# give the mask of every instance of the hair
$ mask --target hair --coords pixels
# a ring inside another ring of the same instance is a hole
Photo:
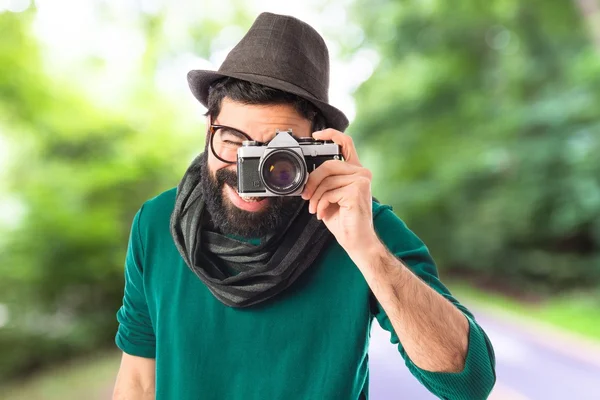
[[[213,122],[221,111],[222,100],[227,97],[234,101],[249,105],[280,105],[285,104],[293,106],[296,111],[303,117],[311,122],[313,131],[321,130],[326,128],[326,121],[323,115],[314,104],[300,96],[262,85],[229,77],[227,77],[217,81],[210,86],[208,98],[208,110],[205,115],[210,116]]]

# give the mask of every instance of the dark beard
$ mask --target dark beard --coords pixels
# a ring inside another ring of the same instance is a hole
[[[208,167],[208,156],[205,152],[201,160],[201,166],[202,170],[200,182],[206,209],[211,218],[212,225],[222,234],[239,236],[246,238],[255,238],[264,237],[285,228],[294,217],[304,201],[301,197],[269,197],[267,206],[263,210],[256,212],[251,212],[240,209],[223,197],[223,190],[225,183],[237,191],[237,172],[225,169],[218,169],[214,178]]]

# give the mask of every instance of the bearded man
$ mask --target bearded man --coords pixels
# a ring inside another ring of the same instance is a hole
[[[329,57],[324,40],[312,27],[293,17],[262,13],[217,71],[193,70],[187,75],[191,91],[208,110],[206,150],[197,156],[177,186],[144,203],[133,220],[125,268],[124,302],[117,314],[119,326],[115,341],[123,353],[114,393],[114,399],[235,400],[368,399],[368,348],[371,324],[376,319],[398,347],[398,362],[404,361],[411,373],[434,394],[443,399],[485,400],[495,383],[494,351],[486,335],[470,313],[439,280],[436,267],[425,244],[388,207],[372,199],[370,171],[362,165],[351,137],[344,132],[349,122],[342,112],[328,103]],[[239,155],[250,149],[261,152],[281,138],[293,139],[301,150],[308,142],[313,148],[305,157],[321,157],[319,164],[305,163],[311,171],[297,172],[304,161],[268,164],[263,157],[261,170]],[[263,186],[270,179],[294,182],[294,196],[274,196]],[[255,195],[240,187],[240,183],[257,188]],[[318,150],[339,148],[339,154]]]

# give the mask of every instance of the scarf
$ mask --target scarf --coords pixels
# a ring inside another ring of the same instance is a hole
[[[170,231],[179,252],[187,265],[208,288],[215,297],[224,304],[231,307],[248,307],[269,300],[292,285],[301,274],[309,268],[333,236],[322,222],[308,212],[308,203],[304,202],[290,221],[281,231],[270,234],[262,240],[258,246],[226,236],[212,230],[209,225],[200,181],[202,153],[192,162],[178,186],[174,207],[170,221]]]

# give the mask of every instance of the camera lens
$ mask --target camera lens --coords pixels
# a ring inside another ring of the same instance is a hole
[[[272,151],[262,162],[261,175],[265,187],[270,191],[279,195],[287,195],[294,192],[303,184],[306,174],[306,170],[303,161],[297,153],[284,149]]]

